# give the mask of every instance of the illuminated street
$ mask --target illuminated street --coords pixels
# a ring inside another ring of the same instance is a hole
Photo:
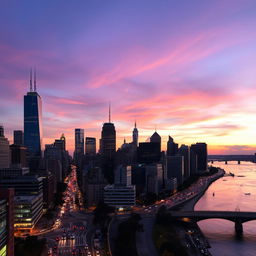
[[[46,233],[41,236],[47,239],[48,255],[56,256],[59,255],[63,256],[74,255],[90,256],[91,255],[101,255],[99,251],[95,251],[91,244],[92,238],[93,233],[94,235],[94,228],[92,224],[92,214],[88,214],[83,210],[81,194],[78,187],[77,183],[76,172],[76,167],[72,165],[72,170],[69,176],[64,180],[67,184],[67,188],[64,194],[64,202],[60,210],[59,215],[53,227],[50,232]],[[79,205],[76,204],[77,201]]]

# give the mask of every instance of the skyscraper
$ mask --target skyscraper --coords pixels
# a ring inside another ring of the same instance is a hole
[[[32,72],[30,72],[30,90],[24,97],[24,143],[28,150],[28,151],[30,158],[41,158],[42,149],[42,103],[40,95],[37,93],[36,88],[36,75],[34,71],[34,86],[32,86]]]
[[[186,145],[182,144],[184,145],[181,145],[179,149],[178,150],[177,156],[178,155],[183,156],[184,164],[184,178],[185,180],[190,177],[190,148]]]
[[[111,123],[111,114],[110,105],[109,108],[109,122],[103,124],[101,135],[101,145],[100,151],[102,155],[102,161],[104,174],[109,183],[113,183],[114,181],[114,169],[113,171],[114,165],[114,158],[116,150],[116,134],[115,127],[113,123]]]
[[[161,151],[161,137],[155,130],[154,134],[150,137],[150,142],[157,143],[159,143],[159,147],[160,149],[159,150]]]
[[[24,135],[22,130],[14,130],[13,135],[14,140],[12,141],[14,141],[13,144],[18,145],[24,145]]]
[[[3,126],[0,126],[0,168],[8,168],[10,163],[10,155],[9,142],[7,138],[5,138],[4,134],[4,130]]]
[[[87,156],[91,156],[96,155],[96,139],[91,137],[86,137],[85,146],[85,152]]]
[[[167,156],[173,156],[177,154],[178,150],[178,144],[174,142],[173,138],[170,136],[169,135],[169,139],[167,143]]]
[[[208,162],[207,145],[206,143],[195,143],[197,144],[192,144],[190,148],[192,151],[196,153],[197,157],[197,163],[198,171],[205,171],[207,170]]]
[[[133,144],[137,146],[136,147],[138,146],[138,130],[136,126],[136,122],[135,121],[135,126],[133,130]]]
[[[74,157],[76,161],[79,159],[81,160],[82,156],[83,158],[84,152],[84,129],[78,128],[76,128],[75,131],[75,148]]]

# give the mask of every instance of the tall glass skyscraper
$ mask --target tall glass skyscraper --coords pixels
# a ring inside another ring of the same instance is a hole
[[[36,88],[36,78],[34,74],[34,85],[32,88],[32,75],[30,72],[30,92],[26,93],[28,94],[24,96],[24,145],[28,148],[29,156],[32,157],[41,157],[42,139],[42,103],[40,95],[37,93]]]

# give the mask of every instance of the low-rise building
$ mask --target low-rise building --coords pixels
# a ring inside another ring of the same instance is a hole
[[[42,194],[34,196],[15,196],[14,201],[14,226],[15,232],[28,233],[30,233],[42,215],[43,211],[43,206],[42,202],[43,198],[42,199]]]
[[[130,208],[135,205],[136,195],[135,186],[133,185],[128,186],[116,185],[107,185],[104,189],[104,203],[109,204],[107,205],[112,206],[118,208],[118,209],[123,208]]]

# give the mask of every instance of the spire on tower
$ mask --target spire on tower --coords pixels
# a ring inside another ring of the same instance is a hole
[[[109,102],[109,123],[111,123],[111,102]]]
[[[30,92],[32,92],[32,69],[30,67]]]
[[[36,92],[36,69],[34,67],[34,92]]]
[[[137,128],[136,125],[136,119],[135,122],[135,128]]]

